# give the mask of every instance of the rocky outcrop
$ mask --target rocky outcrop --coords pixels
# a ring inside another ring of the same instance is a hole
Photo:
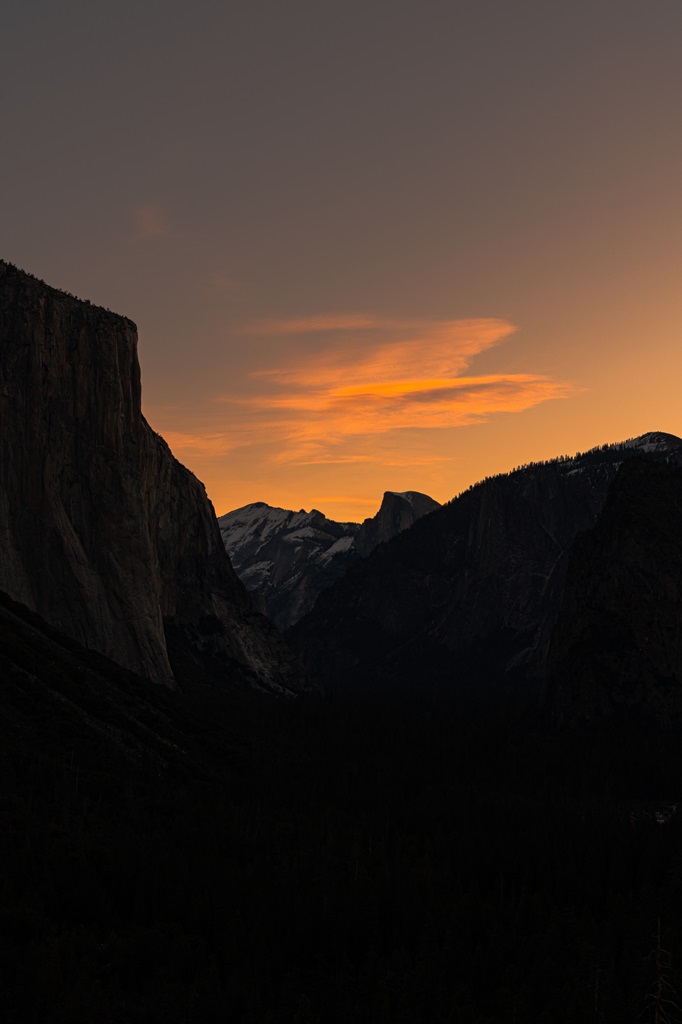
[[[186,659],[209,658],[215,675],[269,689],[297,689],[302,677],[292,656],[272,625],[256,614],[224,551],[213,509],[200,482],[174,459],[166,443],[149,427],[142,415],[136,327],[130,320],[64,294],[5,263],[0,263],[0,588],[68,636],[155,682],[172,683],[174,674],[166,635],[172,633],[174,651]]]
[[[355,523],[338,523],[328,519],[318,510],[296,512],[272,507],[257,501],[220,517],[219,521],[222,538],[235,570],[259,607],[283,630],[295,622],[312,608],[319,593],[342,576],[355,556],[354,541],[360,527]]]
[[[353,565],[344,579],[322,594],[312,612],[286,634],[299,655],[324,676],[331,689],[357,688],[415,692],[435,687],[444,690],[459,685],[544,676],[549,645],[563,593],[568,553],[577,534],[594,526],[620,464],[637,453],[649,459],[682,463],[682,441],[668,434],[649,434],[624,444],[601,447],[575,457],[530,466],[482,482]]]
[[[440,507],[439,503],[427,495],[416,491],[400,492],[386,491],[380,509],[374,517],[364,520],[358,533],[355,544],[356,552],[364,558],[381,543],[386,542],[413,525],[418,519]]]
[[[593,528],[578,536],[571,550],[565,588],[549,652],[548,702],[562,724],[632,714],[648,717],[660,726],[679,726],[682,722],[682,469],[635,459],[624,464],[613,482],[604,508]]]
[[[333,522],[316,510],[295,512],[269,506],[262,502],[252,503],[220,517],[219,522],[224,543],[236,572],[255,600],[280,628],[285,629],[297,622],[312,609],[320,593],[342,577],[357,557],[366,555],[378,545],[411,526],[418,518],[440,506],[433,499],[418,492],[385,492],[379,513],[361,524]]]

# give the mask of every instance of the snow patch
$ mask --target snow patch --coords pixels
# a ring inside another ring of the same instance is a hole
[[[321,539],[323,536],[319,530],[316,530],[309,526],[307,526],[286,534],[282,536],[282,540],[287,543],[299,542],[305,539]]]
[[[344,536],[335,541],[331,546],[324,551],[320,553],[316,560],[320,564],[326,565],[336,556],[344,552],[351,550],[354,546],[355,540],[354,536]]]

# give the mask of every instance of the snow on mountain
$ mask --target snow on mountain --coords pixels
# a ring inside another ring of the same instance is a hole
[[[282,628],[289,626],[311,608],[319,592],[344,573],[349,562],[354,556],[354,538],[360,528],[357,523],[340,523],[330,520],[317,510],[295,512],[255,502],[218,518],[222,539],[236,572],[261,608]]]
[[[633,448],[648,453],[664,453],[679,450],[679,439],[674,435],[662,432],[650,432],[635,438],[629,439],[622,443],[621,447],[626,448]]]

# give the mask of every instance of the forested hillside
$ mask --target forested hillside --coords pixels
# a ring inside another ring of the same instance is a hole
[[[413,709],[301,698],[292,703],[252,693],[193,686],[180,693],[147,689],[105,660],[48,636],[38,645],[35,622],[8,645],[5,621],[2,699],[3,924],[2,987],[6,1019],[17,1024],[242,1021],[250,1024],[380,1022],[480,1024],[641,1020],[662,973],[654,955],[658,922],[672,967],[663,971],[674,986],[682,963],[682,820],[679,813],[682,754],[678,736],[653,734],[613,722],[602,727],[557,733],[515,700],[490,705],[464,701],[455,710],[433,714]],[[136,743],[122,743],[124,711],[133,707],[138,723]]]

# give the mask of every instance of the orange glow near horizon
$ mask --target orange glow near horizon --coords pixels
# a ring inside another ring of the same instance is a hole
[[[276,367],[248,371],[236,390],[216,396],[201,433],[170,431],[164,435],[179,460],[187,460],[205,481],[220,513],[258,499],[285,505],[286,497],[273,501],[272,492],[297,495],[291,506],[326,503],[325,514],[346,520],[362,518],[376,510],[380,496],[362,494],[369,478],[381,480],[381,489],[434,490],[433,481],[453,457],[453,429],[486,422],[497,415],[523,412],[551,399],[566,398],[579,392],[577,385],[536,373],[466,373],[477,356],[511,338],[518,329],[508,321],[492,318],[435,321],[391,318],[354,313],[268,321],[242,326],[242,334],[254,338],[286,337],[294,342]],[[223,488],[235,493],[234,482],[242,466],[246,471],[257,462],[261,476],[271,479],[266,493],[252,494],[244,501],[222,498],[223,489],[216,486],[214,466],[226,458],[237,470]],[[309,467],[320,473],[332,466],[341,483],[354,484],[355,494],[325,496],[317,475],[312,496]],[[441,483],[435,498],[444,500]],[[392,487],[397,475],[403,485]]]

